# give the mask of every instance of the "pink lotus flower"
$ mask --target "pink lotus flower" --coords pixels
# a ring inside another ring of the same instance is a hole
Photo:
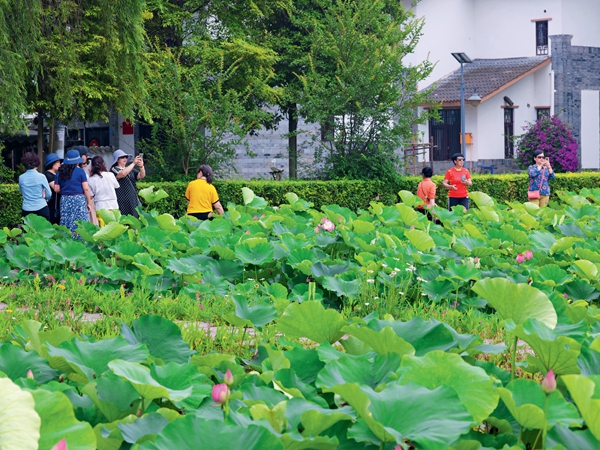
[[[227,386],[231,386],[234,382],[234,378],[232,373],[230,369],[227,369],[227,370],[224,376],[224,381]]]
[[[518,254],[516,258],[516,262],[519,264],[523,263],[525,259],[524,255],[522,254]]]
[[[553,370],[549,370],[548,372],[542,381],[542,391],[548,394],[556,390],[557,385]]]
[[[220,405],[225,404],[229,398],[230,391],[227,384],[223,383],[219,384],[213,386],[211,395],[214,402]]]
[[[321,226],[324,230],[328,232],[332,232],[335,228],[335,227],[334,223],[327,219],[325,219],[321,225]]]
[[[319,228],[321,227],[317,226],[316,226],[314,230],[317,235],[319,232]]]
[[[51,450],[68,450],[66,439],[67,438],[63,438],[54,446],[53,446]]]
[[[29,379],[34,379],[34,375],[31,369],[29,369],[26,376]]]
[[[479,261],[479,257],[475,256],[474,258],[474,262],[475,264],[479,263],[480,259]]]
[[[526,260],[531,260],[533,257],[533,252],[531,250],[527,250],[524,254],[525,261]]]

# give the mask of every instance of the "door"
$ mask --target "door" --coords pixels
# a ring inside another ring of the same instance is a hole
[[[460,108],[458,109],[443,109],[438,111],[440,117],[439,120],[433,119],[430,120],[430,135],[433,139],[434,148],[433,151],[433,161],[449,161],[454,153],[460,153],[461,149],[460,142],[461,125]]]
[[[514,133],[514,108],[504,108],[504,137],[505,159],[510,159],[514,158],[514,143],[513,139]]]

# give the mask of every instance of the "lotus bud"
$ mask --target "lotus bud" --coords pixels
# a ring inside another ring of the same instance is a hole
[[[224,376],[224,381],[227,386],[231,386],[234,382],[234,377],[230,369],[227,369],[227,370]]]
[[[533,257],[533,252],[531,250],[527,250],[524,254],[525,261],[526,260],[531,260]]]
[[[226,403],[229,397],[230,392],[227,384],[218,384],[213,386],[211,395],[214,402],[220,405]]]
[[[62,438],[57,444],[50,449],[52,450],[68,450],[66,439],[67,438]]]
[[[542,391],[546,393],[547,394],[549,394],[556,390],[557,384],[556,385],[556,380],[552,369],[550,369],[542,381]]]
[[[34,375],[31,369],[30,368],[27,372],[26,378],[27,377],[29,379],[34,379]]]
[[[516,262],[519,264],[523,263],[525,259],[524,255],[522,254],[518,254],[516,258]]]

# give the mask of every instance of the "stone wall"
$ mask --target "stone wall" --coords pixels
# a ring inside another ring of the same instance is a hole
[[[571,46],[572,35],[550,35],[551,45],[552,67],[555,79],[555,104],[554,111],[564,122],[572,126],[574,136],[581,145],[581,90],[600,90],[600,48],[595,47]],[[581,146],[579,152],[579,158],[581,162]]]

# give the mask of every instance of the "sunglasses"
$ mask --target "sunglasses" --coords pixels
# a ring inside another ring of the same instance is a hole
[[[457,161],[464,161],[464,158],[457,158]]]
[[[542,159],[546,157],[544,155],[540,155],[535,157],[537,159]]]

